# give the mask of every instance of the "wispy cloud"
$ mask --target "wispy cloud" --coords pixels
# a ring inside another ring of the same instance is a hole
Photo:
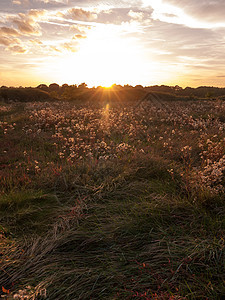
[[[198,1],[192,0],[179,0],[181,1],[173,0],[163,0],[163,3],[170,4],[181,9],[187,14],[193,17],[205,22],[216,23],[223,23],[225,26],[225,21],[224,17],[225,13],[225,4],[224,0],[215,0],[217,1],[205,0]]]

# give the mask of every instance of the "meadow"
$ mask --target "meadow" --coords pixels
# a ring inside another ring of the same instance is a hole
[[[166,99],[152,94],[141,101],[103,101],[97,105],[93,102],[83,103],[71,101],[0,102],[0,113],[0,276],[1,298],[6,299],[152,299],[156,300],[179,299],[225,299],[225,195],[225,103],[223,99]]]

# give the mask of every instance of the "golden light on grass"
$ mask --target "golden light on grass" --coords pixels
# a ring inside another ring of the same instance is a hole
[[[107,103],[104,108],[103,114],[104,116],[105,121],[108,121],[109,115],[109,103]]]
[[[109,109],[109,104],[107,102],[105,109],[106,113],[108,113]]]

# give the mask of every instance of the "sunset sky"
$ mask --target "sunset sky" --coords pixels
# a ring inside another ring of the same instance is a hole
[[[225,86],[225,0],[136,0],[90,0],[0,0],[0,85],[15,86],[36,86],[41,83],[76,84],[85,82],[90,86],[109,86],[114,83],[135,85],[140,84],[145,86],[159,84],[189,86],[195,87],[203,85],[216,86]]]

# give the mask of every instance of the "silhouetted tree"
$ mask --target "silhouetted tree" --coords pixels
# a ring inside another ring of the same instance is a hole
[[[87,84],[86,83],[82,83],[77,87],[80,89],[86,89],[87,88]]]
[[[58,84],[54,83],[53,83],[49,85],[49,90],[52,91],[56,91],[57,92],[59,90],[60,86]]]
[[[63,84],[62,87],[62,89],[65,89],[69,87],[69,85],[67,84]]]
[[[136,84],[135,89],[143,89],[143,86],[141,85],[137,85]]]
[[[41,84],[37,86],[37,88],[45,91],[48,91],[48,86],[45,84]]]

